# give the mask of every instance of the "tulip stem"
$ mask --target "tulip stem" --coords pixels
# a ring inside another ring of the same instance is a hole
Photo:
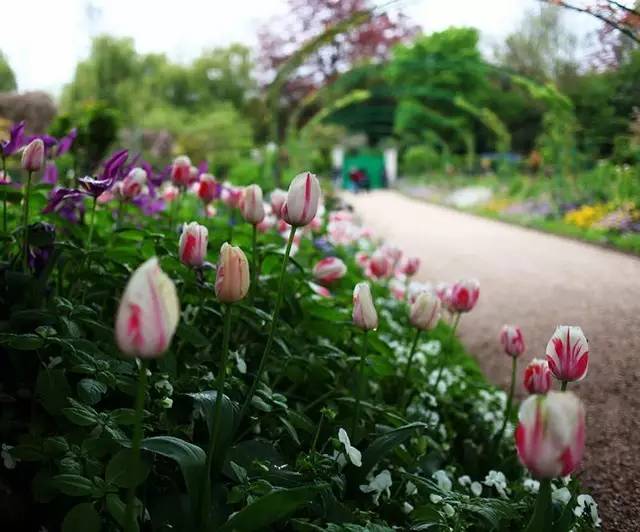
[[[208,452],[206,458],[205,477],[204,481],[205,487],[202,498],[201,504],[203,525],[207,523],[210,506],[211,488],[211,477],[214,458],[214,454],[218,449],[218,442],[220,433],[222,408],[226,370],[229,347],[231,327],[232,306],[226,303],[223,330],[223,340],[222,349],[219,367],[215,385],[216,391],[216,398],[214,408],[214,414]]]
[[[325,410],[321,411],[321,417],[318,423],[318,426],[316,431],[314,437],[310,451],[310,453],[314,453],[316,448],[317,442],[322,426],[324,418],[324,411]]]
[[[413,360],[416,350],[421,331],[422,330],[416,327],[416,330],[413,342],[410,351],[407,363],[405,370],[403,379],[404,383],[403,385],[403,389],[408,389],[410,371]]]
[[[2,183],[3,193],[3,232],[7,232],[7,195],[6,188],[8,185],[8,177],[6,171],[6,161],[4,155],[1,157],[2,165],[2,178],[4,182]]]
[[[453,341],[460,319],[461,315],[460,313],[456,313],[448,339],[446,347],[452,349]],[[441,354],[441,361],[438,373],[434,387],[434,391],[437,392],[437,388],[442,376],[445,365],[445,353],[444,350]]]
[[[253,223],[252,228],[252,258],[251,273],[250,296],[250,302],[254,300],[257,278],[257,265],[258,261],[257,252],[257,225]]]
[[[147,384],[147,379],[148,359],[140,359],[139,371],[136,395],[134,409],[135,407],[134,422],[131,449],[130,463],[131,470],[137,467],[137,463],[139,459],[142,438],[143,436],[143,418],[144,406]],[[126,532],[130,532],[137,529],[136,525],[135,506],[134,502],[135,498],[135,486],[131,486],[128,491],[127,503],[125,517],[125,528]]]
[[[356,399],[354,415],[352,429],[351,433],[353,438],[355,439],[358,426],[361,402],[362,397],[364,390],[364,366],[367,354],[368,344],[368,331],[365,329],[363,337],[363,344],[360,359],[358,373],[358,382],[356,390]]]
[[[23,268],[26,273],[28,270],[29,246],[29,203],[31,187],[32,171],[28,171],[27,184],[26,184],[24,201],[23,218],[24,237],[23,248]]]
[[[524,532],[547,532],[552,529],[551,486],[551,479],[541,479],[539,490],[533,514]]]
[[[87,240],[85,247],[87,251],[89,251],[92,241],[94,230],[96,215],[97,196],[93,196],[91,211],[91,221],[89,230]]]
[[[561,391],[566,391],[568,383],[568,381],[564,380],[561,383]]]
[[[239,413],[236,428],[240,425],[257,387],[261,379],[272,344],[278,319],[283,293],[285,275],[294,238],[297,227],[292,225],[283,259],[281,268],[275,305],[272,315],[268,339],[254,379]]]
[[[505,410],[503,423],[499,431],[496,435],[494,443],[496,447],[500,445],[507,424],[510,417],[514,394],[517,368],[517,357],[512,357],[512,370],[510,390]]]

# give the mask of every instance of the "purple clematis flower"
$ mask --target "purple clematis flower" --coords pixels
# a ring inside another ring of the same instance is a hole
[[[133,203],[138,206],[143,213],[147,216],[151,216],[165,209],[165,201],[161,198],[153,197],[149,195],[143,195],[136,197],[133,201]]]
[[[128,155],[128,150],[120,150],[112,155],[105,163],[103,171],[99,178],[88,176],[79,179],[80,184],[85,189],[86,194],[96,198],[112,186],[120,175],[120,171],[127,159]]]
[[[24,120],[18,123],[13,125],[10,130],[10,139],[5,141],[0,141],[0,149],[2,157],[7,157],[14,154],[17,151],[24,145],[24,126],[25,128]]]
[[[77,129],[73,128],[67,135],[61,138],[58,142],[56,152],[56,157],[59,157],[67,153],[71,148],[73,144],[77,137]]]
[[[46,163],[43,175],[41,181],[46,184],[50,184],[53,185],[57,182],[58,178],[58,170],[56,164],[53,160],[48,160]]]

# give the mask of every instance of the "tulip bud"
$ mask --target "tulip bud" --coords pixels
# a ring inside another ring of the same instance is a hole
[[[386,278],[392,275],[393,269],[393,264],[387,255],[378,249],[371,257],[367,266],[367,274],[369,277],[380,278]]]
[[[283,206],[287,198],[287,193],[280,189],[274,189],[270,195],[270,201],[273,214],[279,218],[281,217],[282,206]]]
[[[378,326],[378,316],[373,301],[369,284],[365,282],[361,282],[355,286],[353,294],[353,311],[352,316],[354,325],[364,330],[375,330]]]
[[[416,274],[420,266],[420,259],[417,257],[409,257],[404,260],[401,265],[400,269],[400,273],[401,273],[409,277]]]
[[[476,280],[464,280],[456,283],[452,286],[449,300],[450,308],[455,312],[467,312],[473,309],[478,300],[480,291],[479,282]]]
[[[387,244],[384,244],[380,249],[388,258],[392,265],[394,265],[398,263],[402,257],[402,251],[399,247]]]
[[[41,138],[36,138],[29,143],[24,149],[22,155],[21,165],[23,169],[29,172],[35,172],[40,170],[44,163],[44,143]]]
[[[259,223],[265,218],[265,212],[263,202],[263,195],[262,190],[259,185],[254,184],[245,188],[243,191],[240,203],[240,210],[243,217],[246,221],[254,225]]]
[[[238,208],[242,197],[242,189],[229,186],[224,186],[221,196],[223,201],[228,207],[233,208]]]
[[[183,155],[175,158],[171,168],[171,180],[176,185],[186,187],[190,183],[191,177],[191,162],[189,157]]]
[[[213,175],[205,173],[200,176],[200,180],[198,184],[198,196],[203,202],[208,203],[219,197],[221,187]]]
[[[530,394],[546,394],[549,390],[551,386],[551,373],[547,361],[535,357],[525,369],[524,374],[524,386]]]
[[[415,299],[410,308],[410,321],[413,326],[421,330],[429,330],[434,328],[438,322],[440,317],[441,303],[436,294],[430,291],[423,291],[418,294]]]
[[[273,215],[269,215],[264,217],[264,218],[261,222],[256,225],[257,230],[261,233],[266,233],[270,228],[274,227],[276,219]]]
[[[568,475],[576,469],[583,457],[585,438],[585,410],[581,401],[572,392],[550,392],[546,395],[532,395],[521,404],[519,414],[519,423],[515,432],[516,447],[520,461],[528,468],[532,475],[540,479],[553,478]]]
[[[324,298],[330,298],[332,297],[330,292],[326,287],[313,283],[309,282],[309,286],[315,294]]]
[[[316,280],[322,284],[329,284],[343,277],[347,273],[347,268],[343,261],[336,257],[327,257],[317,262],[313,269],[313,274]]]
[[[147,173],[143,168],[134,168],[122,181],[119,190],[120,195],[125,199],[133,199],[142,193],[146,185]]]
[[[163,188],[161,193],[162,197],[165,202],[169,203],[175,200],[178,196],[180,191],[177,187],[171,184],[166,184]]]
[[[525,351],[525,344],[522,332],[518,326],[510,325],[504,325],[500,333],[499,339],[506,353],[510,356],[515,358],[520,356]]]
[[[281,214],[283,219],[293,226],[303,226],[308,224],[315,217],[318,207],[320,195],[320,185],[315,175],[307,171],[296,176],[291,183],[288,191],[286,200],[282,207]]]
[[[584,378],[587,374],[589,358],[589,350],[588,343],[581,328],[577,326],[564,326],[557,327],[546,348],[546,357],[550,370],[557,379],[563,381],[578,381]]]
[[[153,257],[142,264],[132,275],[121,298],[116,318],[115,334],[118,346],[124,354],[146,358],[155,358],[163,354],[168,347],[178,324],[180,309],[175,287],[172,281],[160,268],[157,258]]]
[[[244,298],[249,290],[250,279],[248,262],[244,253],[239,247],[232,246],[225,242],[221,247],[219,261],[217,269],[215,288],[216,295],[221,302],[226,303],[234,303]]]
[[[207,249],[208,237],[208,231],[206,227],[195,222],[192,222],[183,226],[179,241],[179,256],[182,263],[192,267],[201,267],[205,261]]]

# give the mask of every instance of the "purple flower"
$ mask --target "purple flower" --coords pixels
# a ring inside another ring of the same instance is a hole
[[[47,160],[42,178],[42,182],[46,184],[50,184],[52,185],[56,183],[58,179],[58,172],[56,164],[53,160]]]
[[[67,135],[61,138],[58,143],[56,153],[56,157],[59,157],[67,153],[71,148],[73,144],[77,137],[77,129],[73,128]]]
[[[103,171],[99,178],[88,176],[78,179],[81,185],[89,196],[96,198],[111,187],[120,175],[120,171],[127,159],[128,155],[128,150],[120,150],[112,155],[105,163]]]
[[[156,198],[149,195],[143,195],[136,197],[133,201],[133,203],[138,206],[143,213],[147,216],[151,216],[165,209],[165,201],[161,198]]]
[[[29,266],[38,274],[46,267],[50,257],[53,252],[56,233],[56,229],[54,225],[44,222],[40,222],[31,225],[29,229],[29,236],[30,242],[35,242],[35,245],[30,245],[29,252]]]
[[[0,149],[3,157],[7,157],[13,154],[21,148],[24,144],[24,126],[25,128],[24,120],[18,123],[13,125],[10,130],[10,139],[6,141],[0,141]]]

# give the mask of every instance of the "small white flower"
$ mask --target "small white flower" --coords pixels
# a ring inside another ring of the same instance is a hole
[[[470,487],[472,494],[478,497],[482,494],[482,486],[479,481],[476,481],[472,482]]]
[[[571,480],[571,475],[566,475],[568,476],[561,477],[561,480],[564,486],[568,486]]]
[[[534,479],[528,478],[527,478],[523,480],[523,486],[525,490],[526,491],[533,494],[537,494],[539,490],[540,482]]]
[[[169,397],[165,397],[160,400],[160,406],[163,408],[168,409],[172,408],[173,403],[173,399],[172,399]]]
[[[598,513],[598,506],[592,496],[586,494],[582,494],[577,497],[577,506],[573,509],[574,514],[578,517],[582,516],[587,506],[589,507],[590,512],[590,516],[595,527],[601,527],[601,520]]]
[[[507,491],[508,493],[506,478],[503,473],[498,471],[490,470],[482,483],[490,487],[494,487],[498,493],[502,498],[507,498]]]
[[[429,497],[432,503],[436,504],[440,503],[443,499],[443,497],[439,495],[435,494],[430,494],[430,496]]]
[[[1,447],[1,451],[0,454],[6,469],[15,469],[17,464],[17,460],[11,455],[10,450],[14,447],[3,443]]]
[[[443,507],[444,512],[447,517],[452,517],[454,514],[455,516],[455,511],[453,507],[450,504],[446,503],[445,504]]]
[[[403,507],[402,509],[403,513],[407,514],[411,513],[414,509],[414,508],[410,503],[406,502],[403,503]]]
[[[167,380],[166,379],[162,379],[162,380],[157,381],[154,386],[158,392],[166,396],[171,396],[173,393],[173,387],[171,383]]]
[[[418,490],[414,483],[410,482],[412,481],[407,481],[405,488],[406,494],[409,496],[417,494]]]
[[[468,486],[472,483],[471,479],[468,475],[464,475],[458,478],[458,482],[462,487]]]
[[[452,488],[452,483],[447,474],[444,470],[439,470],[434,472],[432,476],[437,482],[439,488],[444,491],[450,491]]]
[[[236,367],[240,374],[246,374],[247,370],[247,366],[245,360],[240,356],[238,352],[234,352],[233,355],[235,359],[236,363]]]
[[[350,444],[350,440],[348,435],[344,428],[340,428],[338,433],[338,437],[339,441],[343,444],[345,449],[345,453],[353,465],[360,468],[362,464],[361,459],[361,452]]]
[[[360,490],[365,493],[373,493],[373,500],[374,504],[378,505],[380,496],[385,492],[388,498],[391,496],[390,489],[392,482],[391,475],[389,471],[385,469],[371,479],[368,485],[360,485]]]
[[[439,354],[441,349],[441,342],[438,340],[430,340],[421,348],[424,352],[431,356],[435,356]]]
[[[561,503],[564,506],[571,500],[571,494],[567,487],[561,487],[563,488],[553,490],[552,495],[552,501]]]

